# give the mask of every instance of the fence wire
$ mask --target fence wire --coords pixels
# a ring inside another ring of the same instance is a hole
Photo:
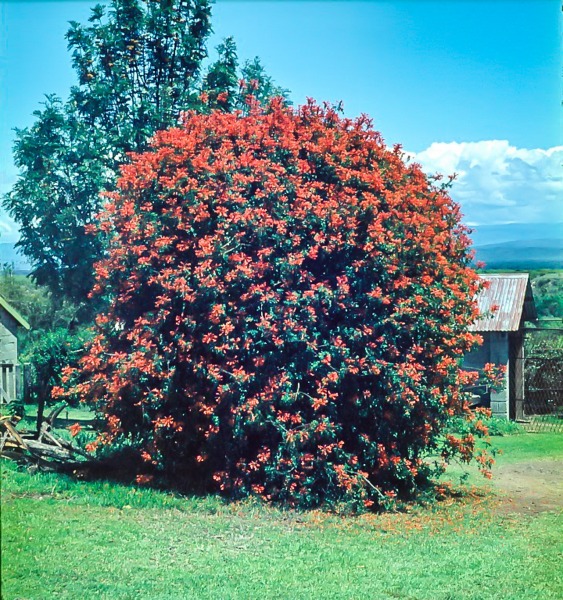
[[[524,388],[523,411],[523,425],[528,431],[539,432],[558,432],[563,433],[563,357],[559,356],[551,358],[531,356],[524,358]]]

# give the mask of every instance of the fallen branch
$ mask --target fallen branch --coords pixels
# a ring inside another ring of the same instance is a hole
[[[76,461],[76,456],[88,458],[86,453],[65,440],[55,435],[49,422],[45,421],[41,424],[39,440],[35,432],[25,431],[18,431],[16,427],[17,419],[5,416],[0,418],[0,455],[12,459],[37,462],[52,461],[63,462]]]

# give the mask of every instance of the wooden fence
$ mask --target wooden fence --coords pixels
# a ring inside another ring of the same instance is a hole
[[[549,357],[537,357],[531,356],[523,359],[523,366],[525,377],[525,386],[523,404],[523,423],[527,430],[539,432],[543,431],[563,433],[563,357],[559,356]]]
[[[24,399],[27,387],[26,384],[28,366],[24,365],[9,363],[0,363],[0,404],[6,404],[17,399]]]

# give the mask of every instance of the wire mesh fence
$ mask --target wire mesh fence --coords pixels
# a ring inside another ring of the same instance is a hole
[[[537,357],[531,356],[523,359],[524,385],[523,414],[523,425],[528,431],[541,432],[563,432],[563,356],[545,357]]]

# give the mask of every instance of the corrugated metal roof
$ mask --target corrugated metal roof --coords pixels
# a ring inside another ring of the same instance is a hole
[[[477,320],[472,329],[479,332],[496,331],[517,331],[520,327],[522,320],[532,320],[537,318],[528,274],[512,274],[479,275],[481,279],[488,282],[488,287],[479,294],[477,300],[480,313],[486,316]],[[493,312],[494,306],[498,308]]]

